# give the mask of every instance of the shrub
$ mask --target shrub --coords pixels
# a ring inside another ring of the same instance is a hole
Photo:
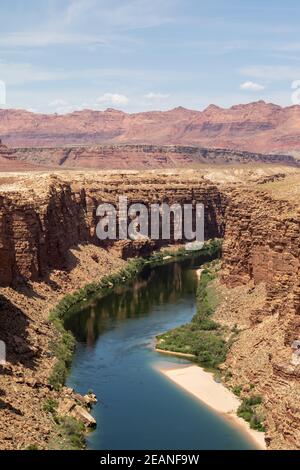
[[[56,410],[58,406],[58,404],[57,400],[50,398],[46,400],[45,401],[43,405],[43,409],[44,411],[52,414],[56,413]]]
[[[207,266],[202,273],[197,290],[197,311],[190,323],[174,329],[164,334],[157,337],[159,347],[162,349],[182,353],[190,353],[196,356],[195,360],[202,366],[206,368],[215,369],[226,359],[228,349],[228,345],[222,337],[219,324],[214,321],[210,318],[214,311],[217,304],[214,292],[208,289],[208,284],[215,278],[215,274]],[[213,243],[206,247],[206,255],[213,256],[217,256],[220,252],[220,241]]]
[[[225,379],[225,382],[229,381],[232,377],[232,373],[229,369],[228,371],[226,371],[224,379]]]
[[[35,444],[31,444],[27,446],[25,450],[30,451],[37,451],[39,450],[37,445]]]
[[[105,276],[97,283],[91,283],[87,285],[73,294],[66,295],[51,312],[50,319],[52,321],[59,333],[59,338],[52,346],[52,351],[57,359],[48,382],[57,390],[64,385],[71,362],[75,346],[75,341],[73,335],[65,330],[64,326],[64,322],[66,318],[80,310],[84,304],[86,305],[87,299],[92,300],[94,297],[101,298],[108,294],[112,288],[119,284],[130,280],[136,276],[146,265],[150,265],[154,266],[164,262],[164,258],[167,252],[153,254],[149,259],[138,258],[130,260],[125,267],[117,273]],[[211,280],[211,274],[208,270],[203,279],[201,275],[200,289],[203,291],[203,314],[197,319],[199,323],[198,329],[209,331],[216,330],[218,325],[206,317],[213,312],[205,295],[206,284]],[[216,240],[206,244],[201,251],[204,262],[219,256],[221,248],[221,240]],[[175,253],[171,251],[169,256],[179,258],[194,255],[194,252],[188,253],[183,247]],[[212,355],[210,357],[206,357],[205,361],[211,363],[215,363],[218,359]],[[201,290],[198,297],[201,298]]]
[[[245,398],[244,401],[248,406],[254,406],[258,405],[262,403],[262,397],[260,396],[253,396],[249,398]]]
[[[262,398],[259,396],[251,396],[253,397],[243,399],[242,403],[239,407],[237,412],[238,416],[242,418],[249,423],[251,428],[259,431],[264,432],[265,431],[265,427],[263,423],[263,418],[257,412],[257,406],[262,403]]]
[[[106,276],[98,283],[92,283],[87,285],[83,288],[71,295],[66,295],[50,313],[50,320],[55,326],[59,333],[59,338],[51,346],[52,351],[57,359],[49,378],[49,382],[55,390],[59,390],[65,382],[72,359],[75,346],[75,340],[72,334],[64,329],[64,320],[70,315],[76,313],[81,307],[83,303],[93,296],[103,297],[108,293],[111,288],[120,283],[133,278],[143,267],[146,262],[142,259],[138,258],[128,262],[126,267],[118,273]]]
[[[65,417],[58,417],[58,426],[57,430],[61,438],[59,443],[59,447],[65,449],[72,450],[85,449],[85,430],[84,425],[72,417],[67,416]]]
[[[219,327],[218,323],[208,318],[205,318],[198,321],[198,325],[199,329],[207,331],[217,330]]]
[[[240,396],[242,389],[242,385],[237,385],[239,386],[234,386],[232,390],[233,392],[236,396]]]

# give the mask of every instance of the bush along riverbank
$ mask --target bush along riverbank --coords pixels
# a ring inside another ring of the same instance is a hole
[[[252,396],[243,398],[242,403],[238,409],[237,415],[242,418],[250,424],[250,428],[261,432],[265,432],[264,419],[263,411],[261,406],[262,404],[262,397],[257,395]]]
[[[224,328],[213,320],[212,316],[217,305],[217,299],[214,291],[209,288],[209,283],[216,277],[216,263],[213,262],[203,268],[196,294],[197,298],[197,310],[191,322],[160,335],[157,338],[157,348],[168,351],[194,355],[197,363],[206,369],[216,371],[219,365],[225,361],[230,342],[225,340],[225,335]]]
[[[49,379],[49,383],[55,393],[64,395],[65,393],[69,393],[64,385],[71,365],[76,342],[71,332],[65,330],[65,321],[70,315],[74,315],[96,298],[102,298],[111,293],[113,289],[130,282],[144,269],[148,267],[152,268],[159,265],[183,260],[197,256],[202,258],[204,262],[211,260],[220,255],[221,247],[221,243],[218,239],[206,243],[202,249],[198,251],[188,251],[183,247],[176,249],[172,248],[163,250],[152,254],[149,258],[138,258],[129,260],[124,268],[113,274],[105,276],[98,282],[92,283],[77,291],[73,294],[65,296],[50,313],[50,319],[57,331],[58,335],[57,340],[50,345],[51,351],[56,360]],[[51,406],[51,410],[45,410],[53,416],[53,420],[56,427],[56,433],[59,437],[53,445],[53,448],[84,448],[87,427],[82,424],[81,420],[73,416],[68,413],[65,417],[61,414],[59,408]],[[78,406],[84,397],[75,394],[79,401]],[[68,398],[66,406],[71,402]],[[59,400],[65,403],[65,398]]]
[[[79,290],[74,293],[65,296],[50,313],[50,320],[54,325],[58,333],[58,338],[56,342],[50,345],[53,353],[56,358],[56,362],[49,378],[49,383],[55,390],[59,390],[64,385],[68,371],[71,365],[73,354],[75,347],[75,340],[71,332],[67,331],[64,325],[64,321],[68,316],[76,313],[89,299],[97,297],[103,297],[119,284],[127,282],[135,277],[141,270],[146,262],[143,259],[139,258],[128,262],[125,268],[114,274],[105,276],[97,283],[92,283]]]
[[[51,346],[51,350],[56,358],[56,362],[49,379],[49,383],[55,390],[59,390],[64,384],[71,364],[75,345],[75,340],[71,332],[66,331],[64,324],[65,319],[71,315],[73,315],[89,302],[96,298],[102,298],[118,286],[131,281],[146,267],[154,267],[166,263],[178,261],[197,256],[201,256],[204,262],[208,261],[220,256],[221,248],[221,240],[213,240],[206,243],[202,249],[198,251],[187,251],[183,246],[176,250],[173,249],[157,252],[148,258],[138,258],[129,260],[124,268],[118,272],[110,275],[105,276],[98,282],[92,283],[70,295],[66,295],[57,305],[50,314],[50,319],[56,328],[58,333],[58,339]]]
[[[203,266],[203,270],[199,282],[196,295],[196,313],[190,323],[181,326],[157,336],[157,350],[162,351],[183,354],[192,355],[191,361],[195,362],[205,370],[214,373],[216,380],[223,381],[225,386],[229,379],[228,372],[223,372],[220,367],[225,361],[229,350],[232,344],[237,338],[238,332],[236,328],[230,329],[221,325],[213,320],[213,315],[219,303],[218,294],[212,282],[216,277],[221,264],[218,259]],[[241,404],[238,409],[237,415],[249,423],[250,428],[258,431],[265,432],[262,399],[261,397],[253,394],[253,390],[254,386],[236,386],[232,390],[241,400]]]

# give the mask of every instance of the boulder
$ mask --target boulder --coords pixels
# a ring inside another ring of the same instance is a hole
[[[72,409],[71,414],[72,416],[83,424],[85,425],[85,427],[91,428],[96,427],[96,421],[94,418],[86,409],[79,405],[77,405]]]

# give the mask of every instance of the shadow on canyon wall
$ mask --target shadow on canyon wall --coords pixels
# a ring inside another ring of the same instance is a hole
[[[7,361],[11,364],[21,364],[27,368],[31,369],[35,369],[35,362],[38,355],[39,351],[30,346],[27,330],[30,320],[24,313],[22,310],[17,307],[9,300],[4,296],[0,294],[0,340],[6,344],[6,349]]]

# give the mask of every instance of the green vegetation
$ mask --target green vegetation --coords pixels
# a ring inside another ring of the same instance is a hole
[[[85,428],[83,424],[74,418],[70,416],[61,416],[57,414],[58,402],[57,400],[50,398],[45,400],[43,406],[43,410],[48,413],[52,415],[53,420],[55,424],[55,436],[49,444],[50,448],[54,449],[65,450],[79,450],[85,448]]]
[[[206,269],[202,272],[197,292],[197,312],[192,321],[194,325],[197,325],[197,329],[204,330],[218,330],[219,325],[210,318],[218,304],[217,300],[216,295],[213,289],[209,287],[209,283],[215,278],[215,273],[208,269]]]
[[[57,400],[50,398],[46,400],[45,401],[43,405],[43,410],[46,412],[53,414],[55,414],[58,406],[58,404]]]
[[[254,429],[258,431],[265,432],[264,419],[259,411],[259,407],[262,403],[262,398],[259,396],[253,396],[248,398],[244,398],[237,412],[238,416],[242,418],[250,424],[251,429]]]
[[[203,268],[197,291],[197,311],[190,323],[171,330],[157,337],[158,342],[157,344],[160,349],[182,353],[187,353],[195,355],[195,361],[205,368],[213,371],[216,379],[221,381],[221,374],[217,367],[225,361],[227,353],[239,331],[236,324],[232,329],[229,338],[226,342],[224,337],[228,331],[211,318],[218,304],[218,296],[214,289],[212,282],[216,276],[216,264],[213,262]],[[242,403],[238,409],[238,415],[247,421],[252,429],[264,432],[265,428],[263,423],[264,419],[260,411],[260,407],[263,399],[259,396],[251,396],[253,397],[243,399]],[[219,246],[215,245],[211,253],[212,259],[219,257],[221,247],[218,241]],[[232,390],[234,394],[240,397],[243,389],[243,385],[236,385]],[[226,383],[232,378],[232,373],[228,370],[223,377]],[[255,384],[249,384],[249,389],[253,390]]]
[[[103,298],[116,287],[133,279],[140,273],[145,266],[157,266],[162,264],[177,261],[194,256],[196,252],[187,252],[184,247],[176,251],[166,251],[155,253],[147,259],[139,258],[130,260],[125,267],[117,273],[105,276],[98,282],[89,284],[73,294],[65,296],[50,313],[50,320],[54,325],[58,333],[58,339],[51,344],[51,350],[56,359],[56,361],[48,381],[56,391],[64,385],[72,359],[75,346],[75,340],[72,334],[65,329],[64,322],[67,317],[76,313],[84,306],[95,298]],[[85,427],[73,417],[62,417],[57,414],[58,402],[52,399],[46,399],[43,405],[43,410],[51,414],[56,425],[56,438],[50,442],[49,447],[55,449],[66,449],[70,450],[83,449],[85,445]],[[199,356],[204,360],[208,350],[214,356],[217,363],[221,354],[222,344],[214,344],[218,339],[207,337],[204,342],[207,348],[199,347]],[[212,260],[220,255],[221,241],[213,241],[206,244],[200,252],[203,257],[203,262]],[[205,334],[209,334],[208,330]]]
[[[144,260],[145,265],[156,266],[170,262],[179,261],[193,257],[201,255],[202,261],[203,263],[211,261],[216,258],[220,257],[222,244],[221,240],[216,239],[209,242],[205,243],[202,249],[198,251],[189,251],[182,247],[181,247],[175,251],[173,250],[165,250],[153,253],[148,259]]]
[[[210,318],[218,305],[217,295],[210,283],[215,277],[213,262],[210,267],[206,267],[202,273],[197,291],[197,311],[190,323],[174,329],[157,337],[159,348],[175,352],[195,354],[195,360],[202,366],[206,368],[215,370],[226,358],[228,347],[228,343],[224,340],[222,327]],[[221,247],[220,242],[213,242],[210,248],[211,250],[210,254],[213,259],[219,256]]]
[[[66,295],[57,305],[50,314],[50,320],[55,326],[58,332],[58,339],[51,346],[51,351],[56,358],[56,362],[49,378],[49,382],[55,390],[59,390],[65,382],[72,359],[75,346],[75,341],[73,335],[69,332],[65,330],[64,322],[67,317],[74,314],[78,311],[85,305],[96,297],[101,299],[110,292],[114,288],[121,284],[128,282],[137,276],[145,266],[157,266],[166,263],[184,259],[196,255],[193,251],[189,252],[183,247],[178,250],[166,250],[155,253],[149,258],[139,258],[130,260],[123,269],[116,273],[109,275],[103,277],[100,281],[89,284],[72,294]],[[215,240],[204,245],[200,252],[203,258],[203,262],[211,260],[219,256],[221,249],[221,241]]]
[[[226,383],[227,382],[232,378],[232,372],[229,370],[228,369],[225,373],[224,379]]]
[[[192,354],[196,356],[195,360],[204,367],[211,369],[215,368],[226,359],[226,343],[220,335],[208,331],[202,330],[191,323],[177,328],[157,337],[158,341],[158,345],[160,349],[176,352]]]
[[[55,326],[58,332],[58,338],[55,342],[51,344],[51,349],[53,354],[57,359],[53,369],[49,378],[49,382],[55,390],[59,390],[65,382],[72,359],[75,346],[75,340],[72,334],[64,329],[64,321],[67,316],[76,312],[82,304],[92,297],[96,296],[101,297],[105,296],[112,288],[133,278],[140,272],[144,265],[145,261],[139,258],[128,262],[126,267],[117,273],[103,277],[99,283],[93,283],[88,285],[71,295],[66,295],[51,312],[50,319]]]
[[[52,351],[57,359],[56,363],[53,368],[51,374],[49,378],[49,382],[55,390],[59,390],[61,385],[63,385],[65,382],[69,368],[71,364],[73,354],[75,346],[75,340],[72,334],[66,331],[63,325],[63,321],[57,318],[56,326],[60,334],[59,340],[52,344],[51,347]]]
[[[28,446],[27,446],[25,450],[28,451],[37,451],[39,450],[37,446],[38,445],[32,444]]]
[[[55,415],[54,419],[56,424],[56,434],[49,443],[49,450],[80,450],[85,448],[85,429],[84,425],[74,418],[69,416],[62,417]]]
[[[232,390],[235,395],[239,397],[241,395],[242,389],[242,385],[237,385],[239,386],[234,386]]]
[[[63,447],[69,450],[81,449],[85,448],[85,439],[84,435],[85,433],[85,429],[84,425],[72,417],[59,417],[58,427],[61,437],[62,437]]]

